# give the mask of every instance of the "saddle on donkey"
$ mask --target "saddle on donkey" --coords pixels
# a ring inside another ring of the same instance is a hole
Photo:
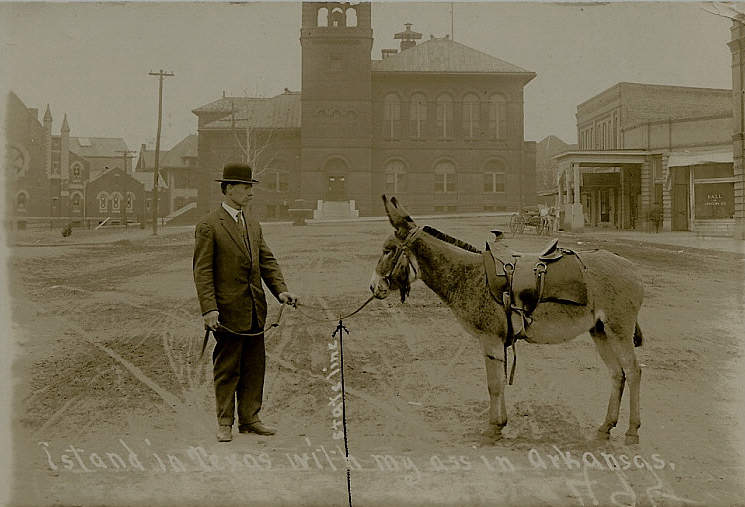
[[[493,298],[504,307],[508,327],[504,348],[505,358],[504,362],[505,376],[507,376],[507,349],[512,345],[514,358],[508,383],[512,386],[516,364],[515,340],[528,336],[529,328],[533,321],[531,315],[540,302],[550,302],[585,306],[588,302],[587,286],[584,278],[585,266],[575,251],[558,247],[558,239],[553,239],[541,253],[526,254],[517,252],[509,252],[513,262],[506,262],[493,255],[493,251],[488,242],[482,255],[486,273],[486,283]],[[500,231],[493,231],[498,242],[504,236]],[[494,249],[508,253],[505,249],[497,243]]]
[[[508,291],[511,301],[515,300],[514,295],[523,293],[523,291],[535,289],[536,304],[546,301],[579,305],[586,305],[588,300],[587,287],[584,277],[585,266],[577,253],[572,250],[558,247],[558,239],[554,239],[539,253],[531,253],[509,252],[512,262],[506,262],[493,254],[493,250],[505,250],[497,244],[494,249],[487,243],[483,254],[486,271],[487,283],[492,294],[499,302],[503,302],[504,292]],[[519,276],[524,274],[526,269],[535,272],[535,277]]]

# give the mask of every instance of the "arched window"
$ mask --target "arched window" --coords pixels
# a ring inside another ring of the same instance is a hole
[[[385,171],[385,192],[389,194],[399,194],[407,191],[406,166],[401,160],[392,160],[386,164]]]
[[[127,211],[133,211],[133,208],[135,197],[134,193],[130,192],[127,192]]]
[[[446,94],[442,94],[436,99],[437,121],[437,127],[438,137],[445,139],[453,137],[453,102],[451,97]]]
[[[437,193],[442,193],[455,192],[457,189],[457,175],[455,171],[455,165],[449,161],[440,161],[435,165],[434,174],[434,191]]]
[[[384,137],[388,139],[398,139],[400,134],[400,101],[398,95],[394,94],[389,94],[385,96],[384,103]]]
[[[16,211],[26,211],[27,207],[28,199],[28,194],[24,191],[22,191],[17,194],[16,199]]]
[[[503,193],[505,190],[505,173],[504,162],[497,160],[490,160],[484,165],[483,180],[483,193]]]
[[[82,195],[79,193],[73,193],[71,199],[71,207],[72,211],[76,211],[77,212],[81,211],[82,205]]]
[[[112,206],[112,210],[119,210],[120,208],[121,194],[117,192],[114,192],[111,196]]]
[[[357,27],[357,16],[356,9],[352,8],[348,8],[346,11],[346,26],[349,27]]]
[[[328,9],[325,7],[323,7],[318,10],[317,17],[317,26],[322,27],[327,27],[328,25]]]
[[[426,98],[422,93],[417,93],[411,96],[410,111],[410,136],[414,138],[421,138],[425,137],[425,125],[427,117],[427,109]]]
[[[329,19],[329,26],[334,27],[345,27],[345,13],[340,7],[336,7],[332,9]]]
[[[489,109],[489,136],[495,139],[502,139],[507,137],[506,104],[505,97],[499,94],[495,94],[490,98]]]
[[[73,180],[78,180],[81,178],[82,170],[82,164],[79,162],[74,162],[71,167],[71,175]]]
[[[467,139],[474,139],[478,137],[480,124],[480,106],[478,96],[474,94],[467,94],[463,100],[463,127],[464,137]]]
[[[98,196],[97,194],[97,199],[99,203],[99,211],[104,212],[108,210],[108,203],[109,197],[107,193],[105,192],[99,192]]]

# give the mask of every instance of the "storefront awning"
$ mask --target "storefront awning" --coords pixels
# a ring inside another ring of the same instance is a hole
[[[733,163],[733,153],[731,149],[729,150],[712,151],[702,152],[672,152],[669,157],[668,162],[668,167],[687,166],[698,165],[712,163]]]

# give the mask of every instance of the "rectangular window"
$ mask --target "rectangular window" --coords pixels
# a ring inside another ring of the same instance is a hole
[[[456,179],[457,175],[454,173],[448,173],[447,175],[446,173],[446,177],[445,184],[446,182],[445,192],[455,192],[456,190]]]
[[[704,165],[695,166],[694,171],[694,178],[697,179],[724,178],[728,178],[733,176],[733,164],[708,164]]]
[[[488,173],[484,173],[483,178],[483,191],[486,193],[493,193],[504,192],[504,173],[496,173],[490,172]]]
[[[444,173],[442,174],[435,174],[434,189],[436,193],[442,193],[455,192],[456,190],[457,175],[454,173]]]

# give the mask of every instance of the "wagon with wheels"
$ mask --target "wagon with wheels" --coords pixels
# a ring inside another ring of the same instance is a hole
[[[553,217],[549,207],[541,206],[529,206],[521,208],[518,212],[511,214],[509,228],[513,235],[521,234],[525,231],[526,227],[533,227],[537,235],[550,235],[553,229]]]

